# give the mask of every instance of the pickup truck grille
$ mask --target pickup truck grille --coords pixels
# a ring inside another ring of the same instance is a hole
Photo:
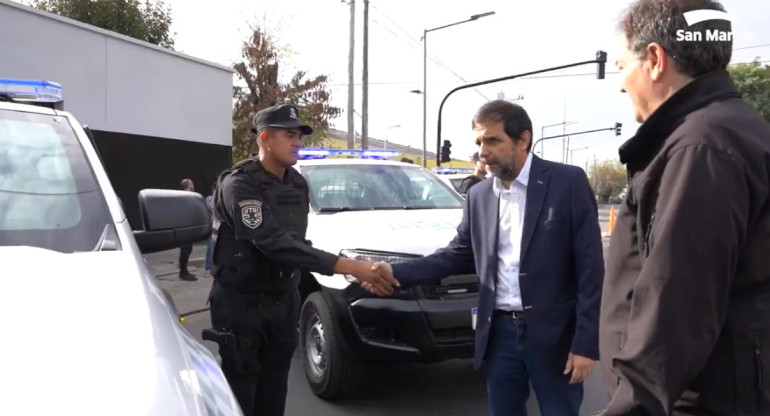
[[[461,297],[466,297],[470,295],[478,294],[479,282],[478,276],[474,274],[456,275],[445,278],[438,284],[421,285],[421,292],[425,299],[439,300],[448,299],[455,299]]]
[[[475,342],[475,332],[472,328],[469,327],[465,328],[434,329],[432,330],[436,343],[442,345],[449,345],[466,344]]]

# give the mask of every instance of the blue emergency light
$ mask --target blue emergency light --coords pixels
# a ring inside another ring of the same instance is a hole
[[[28,104],[37,104],[52,108],[61,109],[61,104],[63,100],[62,93],[62,86],[58,83],[42,80],[8,79],[0,79],[0,96],[4,97],[14,102],[18,102]]]
[[[432,171],[436,174],[443,175],[448,174],[471,173],[475,170],[472,168],[462,168],[440,167],[436,167],[438,168],[433,168]]]
[[[300,160],[319,159],[325,159],[334,156],[353,156],[360,157],[364,159],[368,159],[385,160],[397,156],[398,151],[394,149],[322,149],[306,148],[299,150],[298,155]]]

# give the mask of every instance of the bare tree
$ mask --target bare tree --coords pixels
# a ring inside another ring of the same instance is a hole
[[[233,65],[238,77],[238,86],[234,87],[234,95],[235,103],[233,117],[233,162],[238,161],[257,151],[256,143],[251,132],[251,120],[258,111],[273,105],[289,103],[297,106],[300,110],[300,119],[314,128],[314,134],[305,141],[305,145],[317,145],[324,142],[327,136],[330,121],[341,114],[342,109],[330,105],[331,93],[327,86],[327,75],[309,77],[306,71],[296,71],[286,82],[282,82],[282,69],[290,52],[288,48],[278,45],[273,36],[261,27],[255,25],[249,38],[242,45],[241,60]]]

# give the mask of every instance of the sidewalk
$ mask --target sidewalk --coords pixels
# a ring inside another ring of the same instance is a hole
[[[180,314],[184,316],[193,313],[207,310],[206,302],[213,279],[204,277],[205,271],[204,267],[205,261],[206,243],[193,245],[193,250],[188,265],[188,270],[197,277],[198,281],[185,281],[178,279],[179,272],[178,263],[179,249],[148,254],[144,256],[147,264],[151,271],[155,276],[160,286],[169,292]]]

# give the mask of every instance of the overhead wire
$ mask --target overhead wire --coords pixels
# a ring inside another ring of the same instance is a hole
[[[515,79],[536,79],[559,78],[576,77],[591,76],[595,76],[596,72],[592,72],[588,73],[559,74],[549,75],[538,75],[521,77]],[[419,84],[419,81],[392,81],[388,82],[369,82],[369,85],[412,85]],[[759,61],[731,63],[730,66],[744,65],[756,62],[760,64],[770,63],[770,60],[761,60]],[[604,75],[616,75],[620,73],[619,71],[606,71]],[[346,84],[327,84],[327,86],[336,87],[346,86],[349,84],[345,83]]]
[[[391,18],[380,9],[371,3],[370,5],[374,10],[396,26],[412,43],[408,42],[401,36],[397,34],[378,21],[374,18],[370,17],[374,23],[390,33],[395,37],[404,42],[413,49],[416,50],[421,44],[421,42],[417,40],[411,35],[400,25]],[[431,60],[432,62],[441,67],[459,79],[463,82],[468,83],[467,79],[464,78],[442,61],[429,54],[426,54],[427,59]],[[473,89],[486,100],[490,99],[477,89]]]

